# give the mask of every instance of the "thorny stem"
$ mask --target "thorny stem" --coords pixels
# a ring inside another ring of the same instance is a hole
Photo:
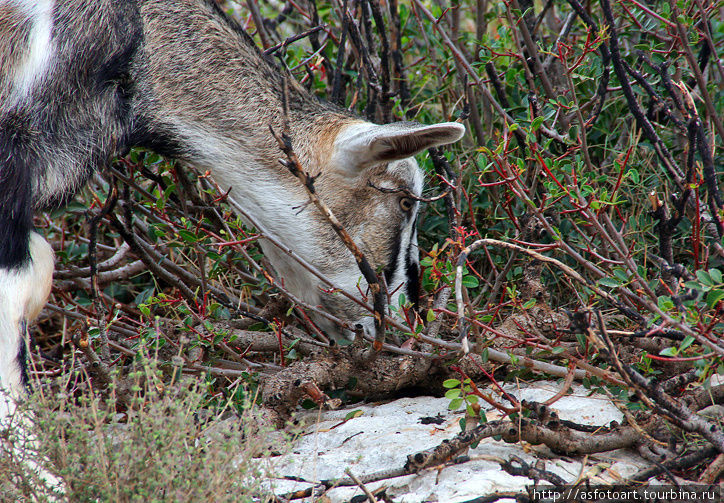
[[[675,0],[669,0],[669,5],[672,13],[671,17],[675,23],[679,37],[679,41],[684,50],[684,53],[690,68],[693,73],[710,118],[713,122],[720,138],[724,138],[724,125],[717,113],[702,73],[698,65],[689,45],[687,32],[680,20],[680,12]],[[706,24],[706,18],[702,21]]]
[[[447,33],[440,28],[438,21],[430,11],[418,0],[413,0],[417,9],[424,13],[426,17],[432,21],[445,43],[483,94],[490,102],[499,114],[503,117],[511,124],[516,122],[492,95],[480,79],[477,73],[463,55],[447,34]],[[558,133],[542,125],[541,130],[545,135],[558,141],[565,145],[570,142]]]
[[[314,184],[314,177],[305,172],[292,147],[291,139],[288,135],[288,113],[287,108],[288,100],[287,95],[288,91],[286,79],[284,90],[285,131],[279,136],[270,125],[270,132],[287,158],[286,166],[294,176],[298,178],[311,200],[353,255],[360,271],[365,279],[373,297],[373,312],[375,332],[375,341],[372,347],[374,351],[369,355],[373,355],[381,351],[385,340],[385,328],[386,292],[382,287],[383,283],[353,239],[325,203],[318,197]]]

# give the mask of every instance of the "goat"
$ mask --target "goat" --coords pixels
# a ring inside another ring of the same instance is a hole
[[[50,293],[54,263],[53,249],[32,227],[33,212],[66,203],[81,188],[90,175],[130,147],[142,146],[207,172],[234,203],[263,226],[265,234],[273,236],[343,288],[353,292],[362,281],[354,258],[315,208],[300,209],[308,199],[298,181],[279,163],[280,151],[268,127],[281,131],[284,121],[303,169],[318,176],[314,187],[366,255],[373,267],[383,271],[390,290],[416,298],[419,269],[415,226],[419,202],[406,194],[420,195],[423,183],[422,173],[412,156],[428,148],[458,141],[466,131],[460,123],[444,123],[426,126],[408,122],[376,126],[341,108],[313,97],[258,49],[250,36],[211,0],[0,0],[0,389],[17,398],[25,383],[24,340],[28,324],[38,315]],[[291,293],[371,332],[372,320],[359,305],[338,296],[322,295],[319,279],[268,242],[262,242],[262,250]],[[332,334],[336,329],[322,318],[315,321]]]

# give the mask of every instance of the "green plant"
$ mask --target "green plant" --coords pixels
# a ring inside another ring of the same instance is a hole
[[[124,408],[118,401],[116,390],[112,387],[105,393],[78,390],[53,394],[39,392],[29,397],[20,410],[32,425],[31,432],[35,439],[34,447],[47,470],[63,481],[64,499],[71,502],[110,501],[126,502],[197,501],[218,501],[241,502],[264,501],[266,492],[262,485],[266,472],[263,456],[269,449],[266,433],[255,424],[253,408],[247,408],[242,415],[237,415],[229,402],[209,407],[203,381],[185,378],[168,386],[163,383],[155,361],[147,361],[127,377],[135,383],[130,408]],[[43,489],[32,464],[18,461],[17,456],[3,455],[0,459],[0,490],[4,501],[45,500],[49,493]],[[71,374],[61,376],[44,386],[67,388],[69,382],[80,377]]]

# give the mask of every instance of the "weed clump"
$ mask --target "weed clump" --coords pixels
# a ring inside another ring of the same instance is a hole
[[[256,428],[249,409],[240,414],[225,404],[210,406],[208,397],[197,380],[182,381],[165,387],[147,367],[129,376],[136,379],[132,407],[122,410],[112,388],[104,397],[97,393],[35,393],[18,409],[17,420],[5,428],[0,455],[0,500],[5,501],[106,501],[123,502],[190,501],[239,502],[265,501],[262,485],[266,472],[262,455],[265,451],[265,435]],[[57,477],[62,483],[53,482]]]

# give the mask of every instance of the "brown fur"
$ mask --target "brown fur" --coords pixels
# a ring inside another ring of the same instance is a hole
[[[27,52],[26,48],[31,28],[31,25],[28,18],[21,13],[18,9],[11,5],[0,5],[0,42],[0,62],[0,102],[7,100],[11,89],[10,85],[15,74],[14,70],[20,63]]]
[[[461,126],[447,125],[430,129],[409,123],[390,128],[371,125],[345,110],[312,96],[258,49],[250,37],[211,0],[53,0],[51,62],[12,106],[0,102],[0,180],[7,180],[8,192],[0,195],[0,280],[4,267],[14,267],[27,262],[32,209],[67,201],[91,174],[127,147],[143,146],[211,172],[213,178],[246,213],[255,217],[266,231],[299,254],[333,282],[354,293],[361,275],[351,254],[316,208],[306,206],[307,196],[296,178],[278,162],[282,154],[268,127],[280,134],[286,127],[303,168],[317,177],[315,190],[363,250],[373,267],[395,280],[393,288],[405,288],[408,267],[418,268],[414,229],[417,207],[408,214],[400,209],[400,194],[380,192],[369,184],[419,191],[423,183],[416,162],[403,159],[434,145],[457,140]],[[48,6],[51,0],[0,0],[0,78],[6,89],[23,57],[42,38],[33,39],[32,19],[11,6],[19,2],[30,11],[39,5]],[[320,294],[323,283],[266,241],[261,242],[265,253],[292,292],[311,304],[320,304],[354,324],[369,314],[348,299]],[[13,191],[23,197],[8,198]]]

